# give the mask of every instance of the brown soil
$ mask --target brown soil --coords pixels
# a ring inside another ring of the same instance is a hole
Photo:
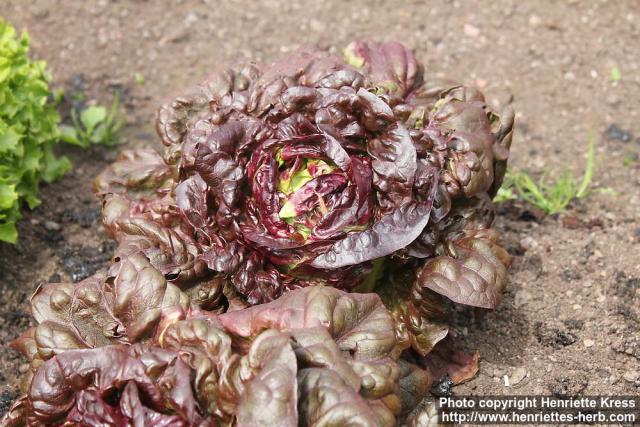
[[[155,109],[182,88],[203,78],[216,63],[241,56],[267,61],[307,42],[338,50],[354,39],[397,39],[414,48],[426,65],[427,76],[445,76],[481,87],[492,103],[512,103],[518,114],[511,166],[537,173],[547,169],[556,175],[565,168],[581,173],[590,131],[597,137],[595,187],[614,189],[615,195],[596,192],[557,217],[542,217],[529,207],[511,203],[501,205],[497,227],[504,231],[506,247],[516,256],[505,297],[499,308],[491,313],[466,312],[457,325],[467,349],[481,351],[480,375],[455,389],[455,394],[638,394],[640,349],[640,218],[639,135],[640,65],[636,41],[640,39],[640,3],[632,1],[598,2],[495,1],[482,3],[401,1],[313,1],[287,0],[218,2],[211,0],[70,2],[2,0],[0,14],[19,28],[30,31],[34,56],[48,60],[54,86],[64,87],[69,95],[84,91],[89,99],[109,104],[114,90],[123,92],[127,123],[125,130],[128,146],[158,145],[152,128]],[[42,189],[42,206],[26,214],[19,227],[21,239],[17,246],[0,244],[0,342],[6,344],[30,323],[27,299],[39,281],[79,280],[104,265],[112,250],[97,221],[99,207],[89,188],[94,175],[115,156],[115,150],[97,149],[87,153],[66,149],[76,165],[71,175]],[[0,349],[0,413],[14,399],[23,361],[13,350]],[[620,68],[622,79],[614,85],[610,78],[612,67]],[[136,83],[135,74],[144,76],[144,84]]]

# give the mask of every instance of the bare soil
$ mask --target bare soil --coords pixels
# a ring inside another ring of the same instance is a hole
[[[593,193],[558,216],[544,216],[531,207],[511,202],[501,205],[497,226],[504,234],[507,249],[516,256],[502,304],[492,313],[467,310],[455,322],[465,348],[481,352],[480,371],[476,378],[455,388],[455,394],[638,394],[640,362],[640,160],[640,54],[640,3],[635,1],[541,1],[443,2],[407,1],[277,0],[263,1],[107,1],[2,0],[0,15],[32,35],[33,56],[47,60],[54,84],[74,96],[83,92],[89,102],[109,103],[115,90],[123,93],[126,147],[158,146],[153,127],[155,108],[185,87],[204,78],[217,63],[242,56],[268,61],[302,44],[313,43],[338,51],[352,39],[399,40],[415,49],[429,76],[448,77],[482,88],[492,104],[512,103],[518,113],[511,167],[556,176],[566,169],[581,173],[586,159],[588,134],[592,133],[597,141],[595,187],[615,191]],[[117,150],[97,149],[87,152],[63,149],[74,161],[75,169],[61,181],[42,188],[42,206],[26,214],[19,227],[21,241],[15,246],[0,244],[0,343],[7,344],[31,322],[27,299],[40,281],[80,280],[108,262],[112,248],[99,227],[99,204],[90,191],[92,179],[116,154]],[[18,354],[4,346],[0,350],[0,414],[17,395],[17,382],[26,367]],[[618,67],[622,80],[612,83],[611,69]]]

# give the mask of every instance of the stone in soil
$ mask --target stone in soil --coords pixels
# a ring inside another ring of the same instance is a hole
[[[564,347],[574,344],[577,340],[577,336],[573,333],[563,328],[551,326],[546,322],[539,321],[534,323],[534,334],[539,343],[546,346],[558,349]]]
[[[451,396],[452,394],[453,381],[447,376],[440,381],[433,384],[431,391],[432,394],[436,396],[441,397]]]
[[[523,367],[519,367],[515,369],[510,378],[510,381],[511,385],[516,385],[520,383],[527,375],[527,369]]]
[[[45,221],[44,224],[44,228],[48,231],[57,231],[61,230],[61,228],[60,224],[54,221]]]
[[[621,128],[617,124],[612,124],[607,127],[604,133],[605,138],[609,140],[616,140],[622,142],[629,142],[633,139],[633,135],[628,131]]]
[[[517,309],[518,308],[526,304],[531,300],[532,296],[528,291],[524,290],[521,289],[516,292],[514,298],[514,305]]]
[[[640,377],[640,372],[639,372],[635,370],[631,370],[624,373],[623,378],[627,381],[632,383],[637,381]]]

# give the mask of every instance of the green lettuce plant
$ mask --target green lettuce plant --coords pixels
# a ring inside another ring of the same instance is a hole
[[[65,157],[56,157],[53,152],[53,146],[59,142],[59,132],[58,128],[59,116],[51,100],[45,61],[31,61],[28,56],[29,46],[29,37],[25,32],[18,36],[14,28],[0,18],[0,241],[15,243],[17,237],[16,222],[21,216],[20,210],[23,202],[30,208],[36,207],[40,202],[37,196],[39,183],[43,181],[50,182],[61,176],[70,169],[70,161]]]
[[[71,110],[71,117],[73,125],[62,124],[60,127],[61,137],[64,142],[86,148],[93,144],[112,146],[118,143],[117,133],[123,124],[117,117],[117,112],[120,98],[116,95],[108,111],[105,106],[99,105],[90,106],[79,112],[75,109]]]

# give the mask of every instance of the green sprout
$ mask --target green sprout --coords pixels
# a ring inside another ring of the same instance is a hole
[[[639,159],[639,155],[636,153],[632,153],[625,155],[623,158],[623,166],[626,167],[632,167],[636,165],[638,163]]]
[[[93,144],[112,146],[118,144],[117,132],[122,126],[122,122],[116,117],[119,104],[119,96],[115,96],[109,111],[105,106],[91,106],[79,112],[73,108],[71,115],[73,126],[64,124],[60,125],[61,138],[65,142],[85,148]]]
[[[610,78],[611,82],[615,84],[619,82],[621,79],[622,78],[620,69],[617,67],[613,67],[611,71]]]
[[[595,169],[595,144],[593,138],[590,139],[585,170],[581,180],[576,179],[570,171],[566,170],[555,181],[549,182],[546,173],[536,182],[527,172],[509,170],[505,178],[505,182],[498,192],[495,199],[498,204],[507,200],[520,199],[538,208],[547,214],[551,215],[564,211],[573,200],[586,197],[591,192],[591,185]]]
[[[143,74],[136,72],[138,73],[134,73],[134,81],[139,85],[143,85],[145,82],[145,78]]]

